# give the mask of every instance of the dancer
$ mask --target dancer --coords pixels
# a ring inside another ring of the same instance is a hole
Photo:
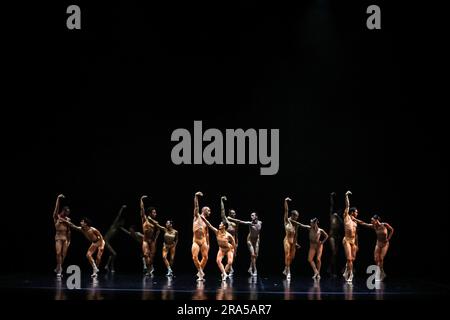
[[[295,256],[296,251],[297,237],[298,226],[292,223],[298,219],[299,215],[296,210],[291,211],[290,217],[288,217],[289,209],[288,202],[293,201],[289,198],[286,198],[284,202],[284,217],[285,237],[283,242],[284,246],[285,256],[285,268],[283,273],[289,281],[291,278],[290,266]]]
[[[384,269],[384,259],[387,253],[389,246],[389,242],[392,237],[394,232],[394,228],[387,223],[383,223],[378,215],[374,215],[371,219],[371,223],[369,224],[357,219],[354,220],[359,224],[363,226],[371,228],[375,231],[377,238],[374,253],[374,259],[376,264],[380,269],[380,280],[384,280],[386,276]]]
[[[113,237],[114,237],[118,230],[123,224],[124,223],[123,219],[121,219],[123,212],[126,208],[126,205],[123,205],[120,210],[118,214],[106,233],[104,238],[106,245],[106,249],[109,251],[110,255],[107,262],[105,266],[105,271],[115,273],[115,259],[117,258],[117,254],[116,252],[111,245],[111,241]]]
[[[222,281],[226,281],[228,277],[228,273],[231,268],[233,262],[235,246],[235,242],[232,235],[226,231],[228,227],[227,223],[221,222],[218,229],[212,226],[210,222],[204,217],[202,217],[203,220],[207,225],[216,235],[217,241],[219,248],[216,260],[217,263],[221,272]],[[227,257],[227,264],[225,268],[222,261],[225,256]]]
[[[251,221],[242,221],[234,218],[228,217],[228,220],[234,222],[250,226],[249,227],[249,233],[247,239],[247,243],[251,256],[251,262],[248,271],[252,276],[257,277],[257,269],[256,264],[257,258],[259,254],[260,234],[262,226],[262,221],[258,220],[258,216],[256,212],[251,213]]]
[[[96,228],[92,227],[91,222],[88,218],[83,218],[80,222],[81,226],[77,226],[67,220],[64,220],[73,228],[81,232],[91,243],[86,255],[87,258],[92,267],[93,271],[92,277],[96,277],[99,271],[98,267],[100,266],[102,256],[104,251],[105,243],[102,235]],[[94,255],[97,250],[97,256],[95,262],[92,256]]]
[[[224,201],[227,201],[227,197],[223,196],[221,198],[221,215],[222,221],[223,223],[228,225],[227,232],[231,234],[233,236],[235,243],[233,264],[235,260],[237,255],[238,241],[238,224],[239,223],[228,220],[225,214],[225,208]],[[236,217],[236,213],[235,210],[231,209],[229,211],[229,217],[234,218]],[[232,277],[234,273],[233,265],[231,265],[231,268],[229,273],[229,277]]]
[[[203,196],[203,192],[197,192],[194,197],[194,208],[193,231],[192,258],[195,266],[198,270],[197,277],[198,277],[197,281],[204,281],[204,269],[206,265],[208,259],[209,247],[209,234],[208,227],[201,217],[207,218],[211,215],[211,211],[209,207],[203,207],[200,215],[199,210],[199,203],[198,198]],[[199,253],[201,253],[202,258],[199,262]]]
[[[136,241],[139,243],[140,247],[141,249],[142,247],[142,246],[144,235],[141,233],[137,231],[135,231],[135,227],[134,226],[130,226],[128,230],[122,227],[120,227],[121,230],[130,236]],[[145,258],[142,253],[142,249],[141,251],[141,256],[143,264],[143,273],[146,274],[147,272],[147,268]]]
[[[149,198],[145,195],[140,198],[140,211],[142,223],[144,238],[143,236],[142,249],[143,253],[146,263],[147,271],[146,276],[152,276],[154,272],[153,262],[156,251],[156,241],[158,237],[160,232],[156,225],[146,218],[156,219],[156,209],[152,207],[149,208],[146,213],[144,205],[144,199]]]
[[[330,228],[328,241],[330,246],[331,252],[331,256],[329,268],[329,272],[332,277],[337,277],[338,268],[337,263],[339,248],[338,244],[340,240],[341,236],[341,226],[343,222],[340,216],[335,212],[334,207],[334,199],[336,195],[334,191],[330,195],[330,209],[329,213],[330,219]]]
[[[165,264],[168,271],[166,277],[173,277],[173,271],[172,269],[174,261],[176,251],[176,247],[178,242],[178,231],[173,228],[173,224],[172,220],[167,220],[165,228],[163,227],[156,221],[149,217],[149,220],[156,225],[157,228],[164,232],[164,241],[162,253],[163,260]],[[169,260],[166,258],[170,252]]]
[[[321,278],[320,274],[321,266],[321,260],[323,249],[323,243],[328,239],[328,235],[323,229],[319,228],[318,224],[319,222],[317,218],[310,219],[310,225],[305,225],[298,223],[300,227],[304,228],[309,229],[309,234],[310,246],[308,256],[308,260],[313,270],[314,274],[312,278],[315,280],[319,280]],[[324,237],[321,239],[322,235]]]
[[[66,197],[62,194],[57,196],[55,208],[53,214],[53,218],[56,231],[55,238],[56,262],[57,264],[55,270],[58,278],[62,277],[63,264],[70,244],[71,238],[71,231],[68,223],[63,220],[70,221],[69,214],[70,216],[70,210],[68,206],[64,207],[60,212],[60,201]]]
[[[350,208],[350,202],[349,197],[352,193],[348,190],[345,195],[345,208],[343,216],[344,224],[344,237],[342,242],[344,247],[345,254],[347,261],[345,270],[343,276],[347,282],[352,282],[353,278],[353,265],[356,258],[357,246],[356,240],[357,234],[357,225],[354,220],[358,214],[358,209],[354,207]]]

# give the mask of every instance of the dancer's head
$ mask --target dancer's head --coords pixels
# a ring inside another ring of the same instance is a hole
[[[231,218],[235,218],[236,217],[236,213],[234,209],[230,209],[229,211],[229,215]]]
[[[357,218],[359,212],[357,208],[356,207],[352,207],[349,209],[349,213],[352,217]]]
[[[168,229],[172,229],[173,227],[173,221],[171,220],[167,220],[165,226],[166,224],[166,228]]]
[[[80,222],[81,227],[91,227],[92,223],[91,220],[85,217],[83,217]]]
[[[371,222],[373,225],[377,225],[381,223],[381,220],[379,216],[375,214],[371,219]]]
[[[228,228],[228,223],[224,222],[221,222],[219,226],[219,230],[222,231],[226,231]]]
[[[296,210],[292,210],[290,213],[290,218],[293,220],[297,220],[299,216],[299,212]]]
[[[68,217],[70,214],[70,208],[68,206],[64,206],[62,209],[62,211],[60,213],[61,216],[64,217]]]
[[[211,213],[211,209],[210,208],[205,206],[205,207],[202,208],[202,215],[206,216],[204,217],[209,217]]]
[[[147,216],[152,217],[150,218],[155,219],[157,215],[156,208],[154,207],[149,207],[147,210]]]
[[[311,227],[318,227],[319,220],[317,219],[319,218],[314,218],[310,220],[310,223]]]
[[[251,219],[252,221],[256,221],[258,218],[258,214],[256,212],[252,212],[254,213],[251,213]]]

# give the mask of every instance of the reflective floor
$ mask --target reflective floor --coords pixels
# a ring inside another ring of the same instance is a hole
[[[441,295],[448,295],[450,291],[448,286],[437,283],[413,279],[391,279],[379,284],[379,288],[371,290],[366,283],[366,279],[355,279],[353,283],[349,284],[340,279],[326,278],[316,281],[309,278],[294,278],[288,282],[280,276],[244,277],[236,277],[223,282],[217,277],[208,277],[204,283],[196,283],[194,275],[179,275],[172,279],[161,276],[150,278],[132,274],[99,275],[97,279],[86,277],[81,279],[81,290],[68,290],[66,277],[59,281],[53,275],[36,275],[15,274],[0,276],[0,292],[10,298],[31,296],[35,299],[56,300],[173,300],[256,300],[260,299],[269,300],[384,300],[416,298],[431,298]]]

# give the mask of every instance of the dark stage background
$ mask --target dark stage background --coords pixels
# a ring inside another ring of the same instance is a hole
[[[57,194],[64,193],[72,210],[72,217],[77,223],[82,216],[90,216],[96,227],[105,232],[122,204],[127,204],[127,224],[139,225],[138,199],[143,193],[151,196],[148,205],[157,206],[160,223],[171,217],[180,233],[175,272],[195,274],[191,256],[193,194],[200,189],[205,195],[200,204],[212,206],[212,221],[215,226],[220,221],[219,196],[226,195],[240,218],[247,219],[254,209],[263,222],[259,268],[262,274],[279,274],[283,268],[283,199],[290,195],[303,223],[317,216],[323,229],[328,230],[328,195],[332,190],[338,193],[338,207],[342,208],[345,190],[353,190],[352,204],[358,207],[365,221],[375,212],[396,229],[386,261],[386,272],[390,277],[411,276],[436,278],[445,272],[444,263],[448,258],[448,159],[444,154],[447,144],[447,121],[430,91],[440,52],[433,50],[438,35],[411,21],[420,13],[428,16],[431,9],[409,6],[400,0],[393,3],[374,1],[382,7],[382,30],[370,31],[365,26],[368,1],[341,1],[309,0],[288,6],[248,1],[238,3],[186,2],[182,4],[142,4],[136,1],[100,2],[74,1],[82,7],[82,31],[68,31],[65,26],[67,2],[35,5],[22,12],[22,19],[35,27],[17,29],[23,36],[14,38],[11,84],[16,85],[10,111],[2,115],[4,173],[3,230],[3,272],[51,273],[55,264],[52,213]],[[180,127],[192,130],[194,120],[203,120],[204,128],[280,128],[280,172],[275,176],[259,176],[259,166],[174,166],[170,159],[172,131]],[[119,272],[140,272],[139,247],[127,235],[119,233],[112,243],[118,253],[117,268]],[[359,274],[371,263],[375,236],[372,231],[360,229],[360,253],[356,265]],[[89,243],[75,232],[67,261],[89,267],[84,256]],[[307,275],[311,272],[306,260],[307,240],[305,231],[301,233],[302,248],[294,263],[294,273]],[[247,227],[241,227],[237,266],[238,274],[245,274],[249,260],[245,242]],[[217,246],[213,235],[207,274],[219,276],[214,260]],[[155,262],[158,274],[164,270],[159,251]],[[324,253],[324,270],[327,266],[328,246]]]

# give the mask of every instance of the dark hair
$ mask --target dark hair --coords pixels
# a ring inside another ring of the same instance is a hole
[[[376,214],[372,216],[372,219],[380,221],[381,220],[380,216],[379,216]]]
[[[299,216],[299,212],[297,210],[293,210],[290,212],[291,216],[295,214],[298,216]]]
[[[229,226],[230,225],[226,222],[222,222],[225,227],[225,230],[227,230]]]
[[[154,209],[156,212],[156,208],[154,207],[149,207],[147,210],[147,214],[150,214]]]
[[[358,210],[357,209],[356,207],[351,207],[349,210],[349,212],[350,214]]]
[[[92,226],[92,222],[89,218],[85,217],[84,217],[79,221],[84,221],[86,225],[87,224],[90,228]]]
[[[310,220],[312,221],[309,222],[314,223],[319,223],[318,217],[317,219],[316,217]]]

